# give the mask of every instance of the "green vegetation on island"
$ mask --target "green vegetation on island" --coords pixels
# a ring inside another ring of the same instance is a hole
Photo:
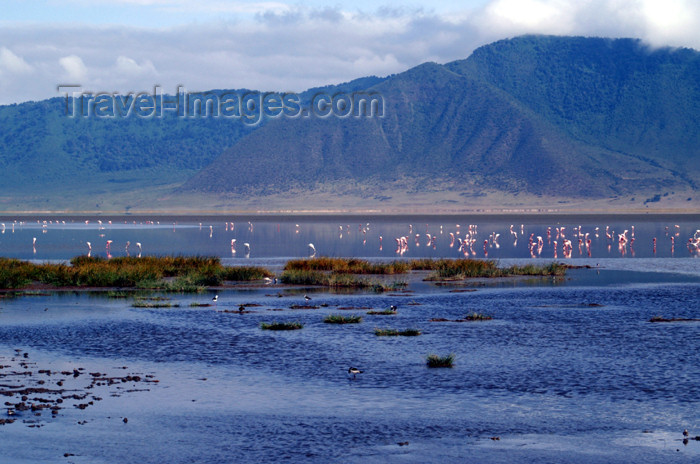
[[[244,280],[257,280],[274,275],[263,267],[224,267],[216,257],[120,257],[109,259],[81,256],[72,259],[69,264],[36,264],[15,259],[0,258],[0,288],[5,289],[24,288],[37,283],[53,287],[120,287],[150,289],[160,289],[168,291],[197,291],[209,286],[219,285],[227,281]]]

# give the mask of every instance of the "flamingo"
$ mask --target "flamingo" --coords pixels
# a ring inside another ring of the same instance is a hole
[[[249,257],[250,253],[250,244],[246,242],[246,243],[242,244],[244,245],[245,253],[246,257]]]
[[[311,250],[312,251],[311,256],[311,257],[315,257],[316,253],[316,249],[313,243],[309,243],[308,246]]]

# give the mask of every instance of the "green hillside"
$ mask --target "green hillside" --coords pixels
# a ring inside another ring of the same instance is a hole
[[[568,136],[589,144],[674,168],[679,175],[688,170],[696,174],[699,169],[697,162],[700,144],[700,54],[692,49],[650,49],[638,40],[571,37],[528,36],[497,42],[477,49],[469,58],[444,65],[450,70],[486,82],[501,89],[565,132]],[[694,183],[692,176],[684,176],[686,181]]]

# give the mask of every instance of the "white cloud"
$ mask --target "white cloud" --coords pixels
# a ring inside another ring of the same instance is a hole
[[[66,77],[71,83],[79,83],[84,82],[87,77],[87,69],[84,63],[80,57],[76,55],[70,55],[60,58],[58,61],[60,65],[63,69]]]
[[[560,24],[561,16],[561,12],[557,4],[562,2],[542,0],[497,0],[490,3],[485,9],[485,17],[489,25],[506,30],[516,28],[526,30],[530,32],[535,32],[540,30],[544,27],[565,27],[565,24]]]
[[[23,74],[31,73],[33,69],[26,61],[5,47],[0,47],[0,73]]]
[[[642,0],[641,5],[641,15],[645,19],[647,32],[646,37],[649,41],[657,45],[662,45],[669,43],[676,45],[681,45],[685,43],[691,43],[698,47],[698,33],[700,29],[700,3],[695,0]]]
[[[700,1],[689,0],[490,0],[481,8],[456,10],[452,13],[438,13],[418,8],[381,8],[373,13],[349,8],[305,7],[280,2],[254,3],[208,0],[205,8],[254,13],[247,19],[235,18],[190,23],[168,28],[151,28],[118,26],[18,24],[0,28],[0,72],[4,73],[0,85],[0,103],[57,96],[56,84],[78,83],[88,90],[109,92],[147,90],[158,84],[166,91],[174,91],[179,83],[191,90],[218,88],[247,88],[271,90],[299,90],[369,75],[383,75],[399,72],[427,61],[446,62],[467,57],[478,46],[500,39],[526,33],[623,37],[639,37],[654,46],[685,46],[700,49]],[[182,0],[167,3],[160,0],[119,0],[161,8],[192,8],[193,3]]]
[[[145,60],[139,65],[134,59],[124,56],[120,56],[116,58],[115,70],[118,74],[126,77],[130,77],[146,75],[156,76],[157,72],[153,64],[150,60]]]

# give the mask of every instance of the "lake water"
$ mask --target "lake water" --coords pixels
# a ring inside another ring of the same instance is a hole
[[[558,463],[699,462],[700,441],[681,442],[683,429],[700,436],[700,322],[649,323],[650,317],[700,318],[700,259],[686,244],[700,226],[700,218],[467,218],[294,218],[160,218],[160,224],[146,224],[142,219],[102,218],[59,218],[59,224],[4,218],[6,232],[0,236],[0,255],[37,260],[63,260],[88,251],[85,242],[91,242],[93,255],[107,255],[106,240],[111,240],[111,256],[137,253],[135,242],[142,243],[142,254],[216,255],[229,264],[281,265],[287,258],[308,256],[313,242],[318,255],[394,258],[465,256],[448,234],[464,239],[470,224],[476,225],[476,256],[494,258],[502,263],[552,261],[557,226],[574,245],[570,260],[594,268],[570,270],[565,279],[546,278],[472,282],[443,286],[412,280],[406,293],[331,293],[317,289],[266,286],[220,291],[217,303],[211,303],[212,294],[163,295],[179,307],[149,309],[132,307],[133,299],[114,299],[97,292],[61,292],[0,298],[0,385],[46,387],[62,380],[66,389],[89,392],[86,400],[65,400],[59,414],[16,412],[14,423],[0,426],[3,462],[152,463],[310,462],[319,463],[449,462]],[[122,381],[110,385],[88,384],[89,372],[157,378],[157,383]],[[453,369],[428,369],[424,363],[428,353],[457,355]],[[305,328],[289,332],[263,332],[260,322],[301,321]],[[376,337],[373,328],[421,329],[419,337]],[[360,324],[334,325],[323,323],[325,314],[363,315]],[[479,322],[429,322],[434,318],[459,319],[469,312],[489,313],[494,320]],[[397,304],[396,316],[367,315],[368,308],[384,309]],[[542,250],[531,256],[530,233],[543,238]],[[307,294],[317,309],[291,309]],[[592,242],[578,250],[578,227]],[[395,238],[410,237],[407,249],[397,250]],[[354,380],[346,374],[351,365],[365,371]],[[101,398],[83,410],[73,405],[94,397]],[[623,252],[617,236],[626,230],[628,239]],[[435,247],[426,245],[428,233],[436,236]],[[241,304],[250,305],[244,314],[234,313]],[[631,226],[635,225],[635,243],[630,248]],[[560,236],[557,261],[567,261],[562,255]],[[26,402],[51,393],[33,393]],[[65,374],[84,367],[77,378]],[[248,257],[242,243],[251,245]],[[214,304],[192,308],[191,303]],[[9,374],[30,371],[32,376]]]
[[[689,239],[700,238],[700,215],[682,217],[666,216],[463,216],[374,217],[370,216],[304,217],[102,217],[30,217],[26,218],[0,217],[0,256],[39,260],[66,259],[89,252],[94,256],[138,255],[137,243],[141,243],[141,253],[151,255],[206,255],[239,260],[257,258],[288,258],[309,256],[313,251],[307,244],[313,243],[318,255],[376,258],[419,257],[539,258],[544,259],[679,257],[698,257],[698,249],[689,245]],[[566,239],[572,243],[568,257],[563,248]],[[406,237],[406,246],[397,247],[397,238]],[[619,236],[625,232],[626,242],[621,245]],[[469,246],[459,247],[468,235]]]

